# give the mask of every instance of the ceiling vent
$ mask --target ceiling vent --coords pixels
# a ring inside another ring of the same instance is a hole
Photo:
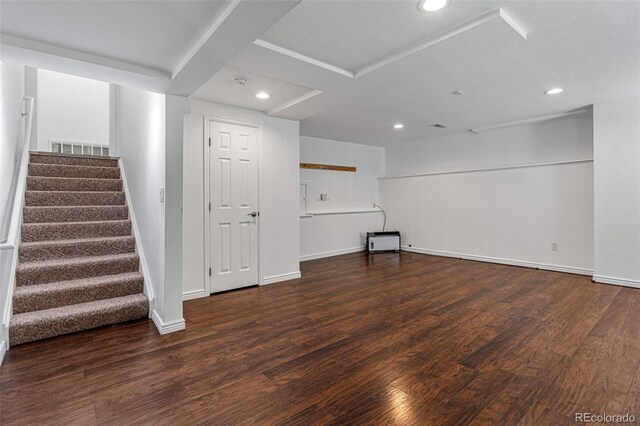
[[[446,125],[440,124],[441,123],[437,123],[432,125],[432,127],[438,128],[441,129],[446,128]]]
[[[235,77],[233,80],[235,84],[239,85],[240,86],[246,86],[249,82],[249,80],[247,78],[243,77]]]

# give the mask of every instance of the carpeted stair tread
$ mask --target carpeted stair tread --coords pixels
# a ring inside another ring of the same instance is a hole
[[[42,260],[106,255],[115,254],[131,253],[135,252],[135,238],[130,235],[125,236],[91,238],[83,239],[55,240],[28,242],[23,242],[19,247],[19,262],[42,261]]]
[[[144,294],[137,294],[43,310],[13,315],[10,327],[10,344],[14,345],[88,329],[146,317],[148,313],[148,300]]]
[[[30,152],[30,163],[45,164],[75,165],[88,166],[113,167],[118,167],[118,158],[97,156],[61,154],[57,153],[50,153]]]
[[[122,179],[90,178],[51,177],[45,176],[29,176],[27,179],[27,190],[30,191],[123,191]]]
[[[35,152],[30,154],[23,218],[15,279],[16,286],[13,295],[13,313],[9,328],[10,344],[15,345],[69,333],[146,317],[149,312],[149,303],[144,293],[144,280],[136,247],[117,158],[67,155]]]
[[[112,220],[108,221],[70,222],[48,223],[29,223],[23,224],[21,230],[23,242],[27,242],[51,240],[64,240],[103,237],[122,236],[131,235],[131,220]]]
[[[125,205],[125,193],[121,191],[97,191],[93,192],[87,191],[26,191],[25,198],[25,206],[71,206],[110,205]]]
[[[130,272],[135,272],[139,270],[139,257],[137,253],[120,254],[75,258],[57,259],[19,263],[16,268],[16,286],[44,284],[52,282],[92,277],[104,275],[111,275]]]
[[[142,273],[138,272],[127,273],[72,280],[35,285],[17,287],[14,293],[13,306],[13,315],[17,314],[94,301],[135,294],[143,292],[144,280]]]
[[[120,170],[116,167],[79,166],[71,165],[30,163],[28,167],[28,176],[68,177],[71,178],[99,178],[120,179]]]
[[[23,223],[71,222],[99,221],[114,220],[128,220],[128,208],[124,205],[118,205],[116,206],[25,206],[23,213]]]

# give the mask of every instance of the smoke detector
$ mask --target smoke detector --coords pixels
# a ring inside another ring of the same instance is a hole
[[[249,80],[247,78],[243,77],[235,77],[233,80],[235,84],[239,85],[240,86],[246,86],[249,82]]]

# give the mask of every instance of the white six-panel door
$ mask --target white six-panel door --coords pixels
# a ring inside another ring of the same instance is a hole
[[[258,199],[258,128],[214,121],[208,121],[210,141],[209,152],[209,199],[211,203],[209,214],[210,263],[211,271],[209,289],[213,293],[258,284],[258,224],[259,220]]]

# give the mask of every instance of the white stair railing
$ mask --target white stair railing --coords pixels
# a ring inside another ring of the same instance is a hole
[[[26,121],[23,143],[19,150],[20,154],[20,162],[9,226],[6,242],[0,243],[0,319],[2,323],[2,333],[0,340],[0,352],[9,348],[9,327],[12,311],[12,300],[15,283],[15,273],[18,257],[18,247],[20,240],[20,234],[28,170],[30,141],[33,121],[34,98],[25,98],[26,110],[22,115]]]

